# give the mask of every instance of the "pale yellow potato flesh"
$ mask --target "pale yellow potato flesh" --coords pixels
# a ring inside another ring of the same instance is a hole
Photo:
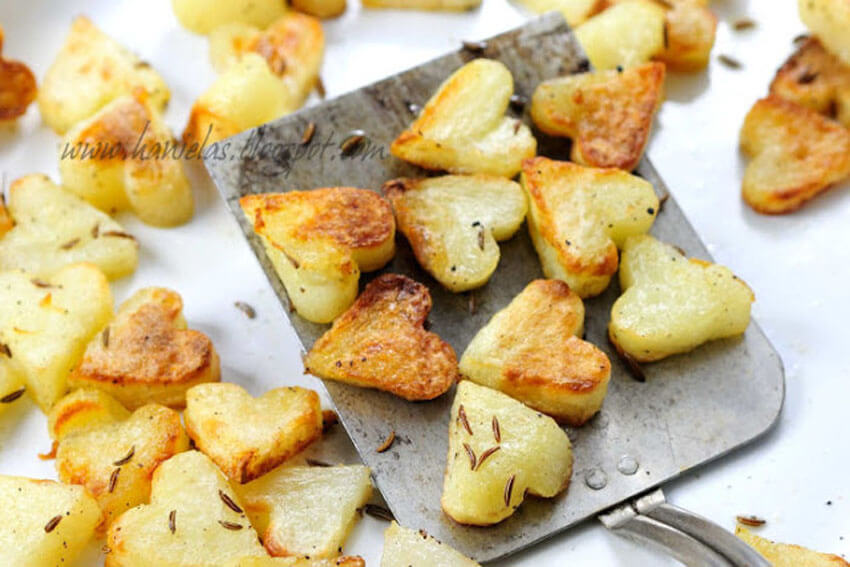
[[[138,245],[116,221],[72,193],[53,183],[50,179],[42,175],[29,175],[16,180],[11,186],[8,210],[16,225],[0,238],[0,270],[21,269],[41,278],[49,277],[63,267],[72,263],[87,262],[94,264],[110,279],[116,279],[134,272],[138,261]]]
[[[361,557],[355,556],[345,556],[345,557],[322,559],[288,557],[284,558],[276,557],[252,557],[244,558],[235,563],[234,567],[365,567],[366,563]]]
[[[361,0],[364,7],[376,9],[381,8],[435,11],[465,11],[475,9],[481,4],[481,0]]]
[[[111,551],[106,557],[105,567],[193,567],[211,565],[229,567],[245,557],[268,557],[245,513],[236,512],[226,501],[232,502],[237,508],[242,509],[242,503],[224,476],[209,458],[197,451],[188,451],[179,454],[161,464],[153,474],[150,504],[141,505],[127,511],[111,524],[107,534],[107,544]]]
[[[59,479],[64,483],[82,485],[96,498],[104,516],[103,530],[125,511],[149,500],[152,474],[159,464],[176,454],[189,449],[189,439],[184,430],[178,412],[156,404],[147,405],[124,417],[108,421],[102,419],[116,400],[101,401],[106,394],[78,389],[58,402],[51,412],[50,421],[60,425],[55,463]]]
[[[533,12],[541,14],[552,11],[560,11],[569,25],[574,28],[580,25],[600,11],[605,8],[606,0],[520,0],[521,4]]]
[[[241,132],[273,120],[298,108],[287,86],[271,69],[263,57],[255,53],[247,53],[236,63],[229,66],[193,104],[188,123],[183,132],[183,142],[189,146],[196,143],[204,147]]]
[[[170,92],[162,77],[146,63],[99,29],[85,16],[75,18],[64,44],[46,73],[38,93],[38,103],[43,121],[59,134],[63,134],[79,122],[89,118],[106,105],[117,98],[140,92],[144,93],[152,108],[163,111],[170,97]]]
[[[850,4],[844,0],[798,0],[800,16],[803,21],[813,33],[821,40],[828,50],[850,65],[850,35],[847,30],[850,29]]]
[[[66,485],[53,481],[0,475],[0,495],[10,519],[0,527],[0,564],[10,567],[54,567],[62,565],[71,566],[94,535],[95,529],[101,520],[101,512],[96,501],[83,487]]]
[[[324,467],[320,466],[282,466],[254,481],[236,488],[254,525],[261,536],[266,549],[272,556],[306,556],[312,558],[333,558],[338,556],[349,533],[359,518],[358,510],[367,503],[372,493],[370,470],[362,465]]]
[[[216,29],[210,35],[209,41],[211,62],[219,72],[223,72],[249,54],[257,54],[265,59],[269,68],[285,85],[288,92],[287,108],[294,110],[301,105],[316,85],[324,54],[324,33],[320,22],[315,18],[295,11],[287,13],[263,30],[246,24],[229,24]]]
[[[316,17],[324,19],[337,17],[345,11],[347,4],[346,0],[292,0],[292,6],[297,10]]]
[[[676,248],[647,235],[630,237],[623,246],[620,282],[623,293],[613,305],[608,334],[617,348],[639,362],[652,362],[674,354],[687,352],[711,340],[732,337],[742,334],[749,325],[751,306],[755,298],[750,288],[726,267],[694,259],[690,260]]]
[[[77,123],[66,135],[60,147],[59,170],[63,186],[103,211],[110,213],[131,209],[143,222],[156,226],[174,226],[188,221],[194,213],[194,201],[190,185],[184,173],[182,161],[175,158],[173,151],[177,143],[161,116],[145,96],[129,95],[117,98],[87,119]]]
[[[443,285],[454,292],[466,291],[484,285],[496,269],[500,258],[498,242],[512,238],[525,218],[527,208],[525,195],[518,183],[499,177],[481,175],[467,176],[451,175],[421,179],[402,179],[389,182],[384,186],[384,193],[393,205],[399,230],[407,237],[420,264]]]
[[[18,270],[0,272],[0,342],[3,346],[0,361],[13,380],[21,380],[26,383],[27,390],[43,411],[47,411],[68,391],[67,375],[80,359],[89,340],[112,317],[112,297],[106,277],[93,264],[73,264],[60,270],[47,280],[40,280],[25,272]]]
[[[528,494],[550,499],[567,489],[572,472],[573,457],[569,438],[554,420],[495,390],[465,380],[459,383],[450,416],[448,457],[441,502],[443,511],[457,523],[482,526],[499,523],[513,514]]]
[[[181,25],[193,32],[201,34],[207,34],[222,25],[234,23],[242,23],[264,28],[286,12],[286,2],[282,0],[172,0],[172,6],[174,13]]]
[[[541,158],[524,162],[521,182],[529,199],[528,229],[547,278],[564,280],[581,298],[592,297],[604,292],[618,267],[618,249],[629,236],[648,232],[658,213],[659,201],[651,184],[645,180],[621,170],[593,168]]]
[[[598,15],[588,20],[576,29],[576,36],[595,69],[600,70],[631,67],[648,61],[664,51],[665,8],[649,0],[633,0],[615,4]]]
[[[390,150],[396,157],[428,169],[464,174],[481,173],[512,178],[520,170],[522,160],[535,154],[537,144],[529,128],[518,119],[504,116],[514,89],[512,75],[505,65],[497,61],[480,58],[467,63],[447,78],[424,107],[418,118],[392,144]]]
[[[409,529],[400,526],[393,521],[384,533],[384,544],[380,567],[480,567],[480,565],[457,551],[422,532]]]
[[[758,536],[738,525],[735,532],[737,536],[757,551],[775,567],[850,567],[849,563],[839,556],[813,551],[796,545],[777,543]]]

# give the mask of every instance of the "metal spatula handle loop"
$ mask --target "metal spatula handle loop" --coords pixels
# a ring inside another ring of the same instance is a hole
[[[601,516],[600,519],[605,526],[619,535],[660,548],[690,567],[771,567],[770,563],[744,542],[708,519],[667,503],[663,491],[657,490],[651,493]]]

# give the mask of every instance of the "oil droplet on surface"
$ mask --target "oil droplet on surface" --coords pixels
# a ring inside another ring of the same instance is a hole
[[[602,490],[607,484],[608,478],[605,472],[597,468],[589,470],[585,475],[585,482],[588,487],[594,490]]]
[[[621,474],[629,476],[636,474],[639,468],[639,464],[637,460],[633,457],[629,455],[625,455],[618,461],[617,469]]]

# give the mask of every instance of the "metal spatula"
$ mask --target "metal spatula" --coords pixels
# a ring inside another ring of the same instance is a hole
[[[756,439],[774,425],[784,401],[784,378],[780,359],[755,322],[742,338],[714,342],[687,354],[646,366],[647,381],[637,382],[608,345],[606,331],[611,305],[620,293],[615,281],[603,296],[587,301],[586,338],[607,351],[615,368],[603,410],[586,426],[568,431],[575,449],[575,470],[569,492],[553,500],[527,499],[514,516],[494,527],[484,529],[456,525],[441,512],[440,499],[447,449],[447,434],[452,392],[430,403],[409,403],[388,394],[332,382],[325,383],[344,425],[394,515],[403,525],[422,529],[481,562],[501,558],[551,536]],[[540,80],[588,69],[589,63],[560,15],[550,14],[519,28],[314,107],[306,109],[228,140],[232,159],[210,158],[205,164],[233,212],[284,306],[288,304],[286,293],[237,201],[242,195],[337,186],[353,186],[378,190],[385,181],[400,176],[422,176],[422,171],[389,155],[389,143],[408,125],[441,82],[464,63],[479,56],[501,60],[513,72],[517,94],[530,96]],[[524,228],[512,240],[501,244],[501,263],[487,286],[473,292],[477,309],[470,313],[470,294],[450,294],[418,266],[406,242],[400,237],[397,256],[384,271],[406,274],[429,287],[434,298],[431,329],[450,342],[460,356],[475,333],[533,279],[542,276],[539,261]],[[660,505],[656,494],[653,501],[606,516],[606,525],[641,537],[661,540],[694,565],[758,565],[758,557],[735,545],[736,539]],[[711,257],[671,196],[666,202],[652,231],[658,238],[684,248],[690,256]],[[290,320],[307,350],[326,329],[290,313]],[[568,160],[568,143],[538,135],[541,155]],[[355,153],[346,156],[337,144],[357,129],[367,138]],[[660,196],[668,190],[646,158],[637,172],[653,183]],[[315,123],[314,145],[320,140],[325,150],[309,152],[299,143],[309,123]],[[375,451],[392,430],[398,437],[390,452]],[[693,558],[699,545],[707,560],[697,564]]]

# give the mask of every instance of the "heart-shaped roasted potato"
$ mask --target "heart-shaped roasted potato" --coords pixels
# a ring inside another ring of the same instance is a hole
[[[453,73],[425,105],[420,115],[391,145],[391,153],[397,157],[425,168],[463,174],[480,173],[508,177],[512,177],[520,171],[522,160],[534,156],[537,144],[529,128],[518,119],[505,116],[514,88],[512,75],[503,63],[489,59],[475,59]]]
[[[663,63],[647,63],[627,70],[612,70],[591,72],[550,79],[539,84],[532,97],[531,115],[535,124],[546,134],[573,138],[571,159],[578,163],[601,168],[617,168],[630,171],[636,168],[647,144],[655,115],[663,99],[665,68]]]
[[[480,565],[457,551],[421,531],[417,531],[399,526],[396,522],[392,522],[390,526],[384,533],[384,544],[381,562],[381,567],[480,567]]]
[[[484,175],[464,176],[453,175],[420,179],[396,179],[385,184],[382,190],[393,205],[399,229],[409,241],[419,263],[441,283],[452,291],[459,292],[483,286],[498,266],[500,251],[497,242],[511,238],[516,232],[525,218],[527,208],[525,196],[519,184],[504,178]]]
[[[757,101],[746,117],[741,133],[741,148],[752,158],[745,171],[742,186],[743,199],[757,212],[768,214],[783,214],[799,209],[808,201],[850,175],[850,130],[809,108],[782,99],[775,94]]]
[[[89,344],[82,360],[69,377],[71,387],[87,387],[105,390],[128,408],[135,409],[150,402],[181,409],[185,404],[186,391],[196,384],[220,380],[220,360],[210,339],[199,331],[188,329],[182,313],[182,299],[176,292],[163,288],[143,288],[122,304],[114,321],[103,329]]]
[[[8,384],[25,383],[30,394],[45,413],[68,391],[67,375],[80,359],[89,340],[112,317],[112,297],[107,278],[93,264],[74,264],[58,270],[51,278],[44,280],[20,270],[0,271],[0,362]]]
[[[59,479],[65,483],[82,485],[95,497],[104,513],[107,526],[125,511],[149,500],[152,475],[157,466],[174,455],[189,449],[189,439],[184,430],[178,412],[156,404],[147,405],[130,414],[104,392],[93,390],[76,390],[58,402],[53,408],[49,417],[52,427],[51,434],[58,444],[55,463]]]
[[[585,311],[582,300],[561,280],[534,280],[475,335],[460,360],[459,368],[462,376],[482,385],[499,390],[535,409],[571,426],[581,426],[600,409],[606,394],[611,368],[610,362],[604,352],[582,338]]]
[[[3,234],[0,229],[0,270],[20,268],[41,278],[50,276],[64,266],[79,262],[92,262],[111,280],[134,272],[138,259],[138,244],[121,226],[106,214],[93,207],[72,193],[53,183],[48,177],[41,175],[29,175],[16,180],[11,186],[8,207],[9,218],[14,220],[14,227]]]
[[[783,65],[778,71],[770,87],[770,92],[785,100],[810,108],[828,117],[833,117],[846,127],[850,127],[850,66],[828,51],[817,37],[810,37],[802,43],[798,49]]]
[[[613,305],[609,330],[611,340],[618,350],[639,362],[650,362],[675,354],[689,351],[708,341],[742,334],[749,325],[751,306],[755,298],[748,285],[725,267],[700,260],[686,258],[682,252],[647,235],[628,238],[623,249],[620,282],[623,293]]]
[[[653,0],[603,0],[604,10],[585,22],[575,30],[575,35],[593,67],[598,70],[608,70],[620,67],[627,68],[642,64],[664,52],[666,15],[665,5],[669,6],[670,2],[657,2]]]
[[[555,421],[501,392],[464,380],[459,384],[450,416],[449,446],[442,498],[442,508],[449,517],[462,524],[483,526],[495,524],[511,516],[529,494],[550,499],[567,489],[571,476],[573,459],[570,440]]]
[[[210,34],[210,54],[213,65],[218,71],[224,71],[247,54],[256,53],[265,59],[270,69],[285,85],[289,95],[287,105],[289,111],[293,111],[301,106],[317,82],[324,52],[324,35],[320,20],[298,11],[289,11],[263,30],[246,24],[227,24],[217,28]]]
[[[0,475],[0,495],[11,520],[0,524],[0,564],[10,567],[49,567],[74,564],[77,557],[89,542],[101,520],[101,512],[94,498],[82,487],[63,484],[49,480],[40,480]]]
[[[157,226],[174,226],[188,221],[193,215],[194,203],[191,187],[185,175],[175,140],[170,130],[145,93],[137,91],[112,101],[90,117],[77,123],[65,136],[60,148],[59,169],[63,186],[103,211],[111,213],[123,210],[132,210],[143,222]]]
[[[395,274],[383,274],[368,284],[352,306],[334,322],[332,328],[316,341],[304,359],[305,371],[319,377],[386,391],[411,401],[430,400],[443,394],[453,385],[457,377],[457,361],[453,348],[437,335],[424,329],[424,324],[432,305],[430,293],[426,287],[404,276]]]
[[[588,168],[568,162],[555,161],[540,157],[524,162],[521,182],[529,198],[528,228],[533,242],[541,261],[543,271],[547,278],[564,280],[582,299],[598,295],[606,289],[618,266],[618,249],[628,236],[645,233],[651,228],[659,209],[659,202],[651,183],[621,170]]]
[[[138,89],[145,93],[157,111],[163,111],[170,97],[169,89],[162,77],[153,68],[99,29],[86,17],[80,16],[75,18],[64,44],[46,73],[38,92],[38,103],[41,116],[45,123],[59,134],[63,134],[76,124],[92,116],[106,104],[123,95],[129,95]]]
[[[370,469],[361,465],[323,467],[319,466],[288,466],[284,465],[245,485],[236,488],[255,529],[260,533],[266,550],[273,556],[304,556],[312,558],[330,558],[338,556],[349,533],[359,517],[358,511],[367,503],[372,493]]]
[[[187,393],[185,417],[187,431],[197,447],[211,458],[233,482],[246,483],[263,475],[320,437],[322,432],[322,412],[319,398],[315,391],[294,387],[276,388],[254,399],[239,385],[228,383],[215,383],[195,386]]]
[[[239,499],[224,476],[208,457],[197,451],[189,451],[179,454],[161,464],[154,472],[150,503],[138,506],[122,514],[108,529],[106,567],[186,567],[209,566],[230,567],[242,558],[267,556],[254,529],[246,517]]]
[[[283,284],[294,308],[303,317],[312,322],[329,323],[350,306],[357,295],[360,272],[374,271],[384,266],[395,254],[395,222],[390,204],[373,191],[344,187],[338,187],[274,194],[247,195],[239,200],[243,210],[262,240],[267,254]]]

